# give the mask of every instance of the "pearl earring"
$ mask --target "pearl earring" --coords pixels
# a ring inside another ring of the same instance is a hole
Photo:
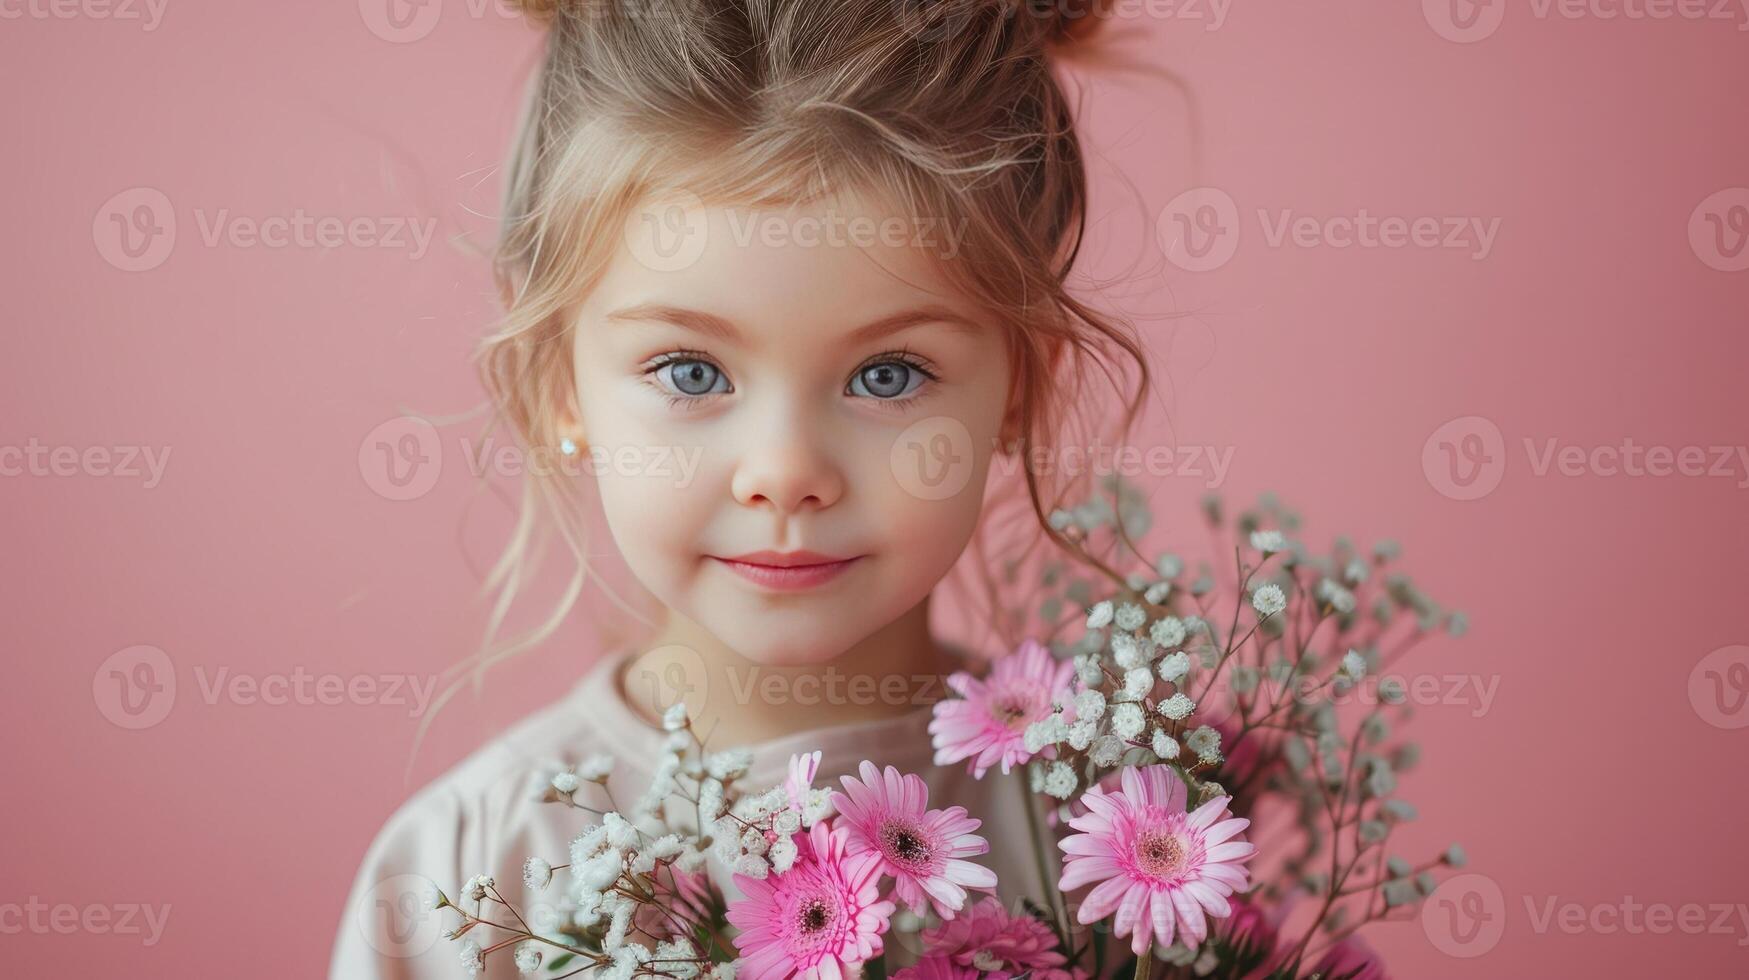
[[[564,437],[561,441],[560,446],[561,451],[564,455],[569,456],[575,455],[578,451],[578,447],[575,441],[568,437]]]

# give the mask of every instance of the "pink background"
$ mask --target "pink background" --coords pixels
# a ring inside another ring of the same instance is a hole
[[[1546,16],[1515,2],[1492,35],[1469,43],[1440,35],[1438,5],[1313,2],[1232,6],[1217,30],[1203,2],[1111,31],[1122,52],[1188,78],[1204,128],[1192,146],[1183,101],[1139,73],[1092,79],[1086,130],[1097,187],[1087,271],[1133,278],[1112,300],[1141,318],[1167,385],[1140,442],[1232,450],[1229,499],[1278,488],[1311,519],[1310,537],[1395,535],[1430,592],[1473,614],[1471,636],[1429,644],[1407,667],[1498,680],[1493,705],[1433,704],[1416,721],[1428,762],[1405,781],[1424,816],[1395,850],[1419,856],[1458,838],[1502,895],[1503,937],[1479,959],[1447,956],[1412,922],[1369,932],[1400,977],[1645,976],[1680,963],[1683,976],[1742,976],[1749,933],[1686,935],[1536,929],[1529,904],[1747,903],[1742,769],[1749,713],[1690,698],[1690,679],[1710,651],[1748,642],[1749,518],[1740,459],[1728,477],[1537,473],[1525,445],[1743,446],[1749,276],[1688,231],[1692,212],[1715,192],[1749,185],[1749,38],[1735,22]],[[480,403],[467,354],[495,307],[485,265],[500,162],[537,34],[510,17],[450,0],[424,37],[388,40],[374,5],[169,1],[154,29],[86,7],[57,19],[43,2],[0,26],[8,218],[0,446],[144,446],[172,452],[162,478],[34,473],[0,476],[8,676],[0,694],[8,738],[0,903],[170,904],[162,942],[102,932],[0,934],[4,973],[141,977],[321,974],[361,851],[399,800],[580,672],[597,649],[588,616],[445,712],[403,783],[415,722],[401,705],[207,703],[199,681],[229,674],[433,675],[472,651],[484,617],[473,590],[509,519],[463,465],[473,424],[442,429],[442,466],[429,493],[395,502],[376,492],[359,452],[373,428],[406,412],[465,413]],[[1501,219],[1491,255],[1439,248],[1271,247],[1256,211]],[[200,232],[219,213],[436,219],[436,239],[419,259],[393,247],[209,247]],[[1155,219],[1178,193],[1204,184],[1236,202],[1241,236],[1229,262],[1197,273],[1164,260]],[[111,654],[143,643],[165,650],[179,687],[167,718],[139,731],[112,723],[101,669]],[[174,209],[175,244],[154,269],[124,272],[105,210],[114,194],[156,188]],[[1498,488],[1462,501],[1429,437],[1450,420],[1474,416],[1497,428]],[[1204,478],[1159,479],[1162,517],[1187,526]]]

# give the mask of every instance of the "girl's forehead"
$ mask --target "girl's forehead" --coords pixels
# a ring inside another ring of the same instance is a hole
[[[598,318],[627,309],[665,308],[703,312],[736,323],[810,324],[825,334],[848,333],[886,316],[923,308],[975,322],[978,311],[953,288],[947,263],[959,261],[958,227],[882,206],[860,195],[778,207],[706,202],[687,193],[650,198],[626,221],[624,238],[584,306]]]

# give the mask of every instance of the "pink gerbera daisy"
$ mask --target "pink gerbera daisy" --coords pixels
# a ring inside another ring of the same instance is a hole
[[[748,980],[782,980],[795,975],[807,980],[841,980],[847,969],[880,954],[894,904],[879,898],[881,856],[871,853],[851,855],[846,852],[847,832],[822,821],[797,838],[800,853],[790,869],[762,880],[735,873],[734,881],[745,897],[730,904],[726,917],[740,931],[733,941],[741,956],[741,975]]]
[[[1024,732],[1031,723],[1048,718],[1057,704],[1067,704],[1072,695],[1073,662],[1055,658],[1048,649],[1029,638],[1012,654],[995,660],[988,677],[980,681],[964,671],[951,674],[945,683],[961,697],[936,702],[929,727],[937,765],[947,765],[969,758],[972,775],[981,779],[990,766],[999,764],[1003,774],[1035,755],[1025,749]]]
[[[919,966],[931,960],[943,960],[949,968],[958,968],[966,977],[982,974],[985,980],[1007,980],[1027,972],[1035,980],[1085,980],[1087,972],[1081,968],[1065,969],[1066,958],[1058,949],[1058,939],[1049,926],[1030,915],[1010,916],[998,900],[978,901],[956,918],[925,930],[922,934],[926,955]]]
[[[880,858],[883,872],[894,877],[896,898],[921,915],[927,901],[941,918],[950,919],[963,905],[969,888],[993,889],[998,881],[994,871],[961,859],[990,851],[986,839],[973,833],[982,823],[959,805],[942,810],[927,810],[928,789],[921,777],[887,766],[883,773],[866,759],[860,766],[861,781],[851,776],[840,777],[846,791],[832,793],[832,803],[849,835],[849,850],[851,854],[874,853]]]
[[[1078,920],[1085,925],[1115,914],[1113,929],[1116,936],[1132,935],[1132,950],[1140,956],[1152,941],[1166,946],[1176,937],[1193,950],[1208,936],[1207,916],[1226,917],[1232,912],[1227,896],[1246,887],[1248,876],[1242,864],[1255,854],[1254,844],[1229,840],[1249,826],[1245,818],[1226,818],[1228,797],[1214,797],[1193,812],[1186,812],[1186,786],[1167,764],[1121,770],[1121,787],[1113,793],[1094,786],[1081,797],[1089,812],[1068,821],[1077,832],[1058,842],[1066,856],[1059,887],[1066,891],[1099,881],[1080,906]]]

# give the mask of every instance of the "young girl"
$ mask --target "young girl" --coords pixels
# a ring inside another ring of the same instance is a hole
[[[930,707],[954,670],[981,671],[977,657],[931,635],[929,598],[979,534],[993,460],[1030,461],[1055,442],[1086,376],[1137,377],[1120,423],[1129,425],[1148,375],[1138,344],[1124,330],[1065,291],[1086,213],[1084,161],[1052,63],[1102,12],[1086,5],[983,0],[695,0],[565,3],[525,3],[549,28],[547,51],[511,161],[497,270],[508,313],[481,353],[486,387],[527,448],[591,465],[529,479],[525,518],[495,581],[506,604],[545,521],[582,557],[583,493],[595,493],[618,550],[663,611],[655,633],[601,659],[567,696],[523,721],[413,797],[388,822],[363,858],[332,957],[333,977],[456,977],[464,971],[441,932],[457,923],[410,905],[426,880],[453,891],[474,875],[491,875],[510,904],[538,917],[553,907],[520,879],[526,855],[562,860],[587,815],[538,801],[557,771],[611,754],[613,789],[629,798],[649,784],[666,706],[681,700],[709,748],[748,747],[756,760],[745,786],[778,784],[792,753],[822,750],[817,786],[835,787],[865,759],[925,775],[931,808],[959,804],[982,820],[1001,899],[1045,895],[1026,829],[1024,775],[931,766]],[[1053,539],[1047,517],[1060,499],[1025,465],[1026,520]],[[1016,719],[1039,689],[1020,685],[1007,694]],[[889,965],[907,962],[906,933],[889,935]],[[577,801],[610,807],[599,785],[584,783]],[[493,956],[486,975],[515,976],[509,956]],[[713,864],[712,876],[733,896],[728,870]]]

